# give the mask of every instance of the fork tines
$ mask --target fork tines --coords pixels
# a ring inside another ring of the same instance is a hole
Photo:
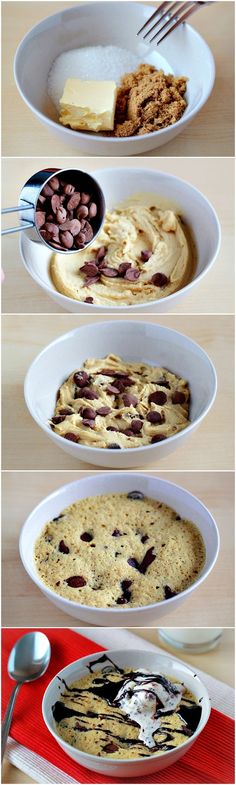
[[[138,36],[146,30],[146,31],[142,37],[150,43],[157,39],[155,44],[158,44],[180,24],[186,20],[196,9],[199,4],[196,2],[173,2],[173,0],[167,0],[158,7],[147,21],[140,29],[137,34]],[[149,27],[154,19],[156,19],[153,25]],[[150,38],[153,31],[155,31],[154,35]]]

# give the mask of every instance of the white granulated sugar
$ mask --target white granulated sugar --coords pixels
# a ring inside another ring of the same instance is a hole
[[[140,59],[130,51],[114,46],[89,46],[65,52],[58,56],[54,62],[49,73],[48,80],[48,93],[59,112],[60,106],[59,101],[63,93],[65,83],[68,78],[78,78],[84,80],[111,80],[119,84],[122,76],[126,73],[136,70],[140,63]]]

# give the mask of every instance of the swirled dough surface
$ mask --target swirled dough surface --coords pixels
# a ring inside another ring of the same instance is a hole
[[[58,391],[54,415],[50,422],[52,428],[58,435],[93,447],[106,448],[134,448],[165,439],[182,430],[189,424],[189,413],[190,393],[187,381],[166,369],[141,363],[126,362],[114,355],[110,355],[103,359],[89,359],[83,364],[83,369],[74,370]]]
[[[47,523],[36,542],[35,551],[35,565],[41,579],[45,585],[61,596],[84,605],[99,607],[137,607],[168,599],[184,590],[195,581],[201,572],[205,561],[205,546],[199,530],[191,521],[182,518],[170,507],[158,501],[145,497],[142,493],[130,492],[135,498],[131,498],[129,494],[109,494],[81,499],[63,510],[57,518]]]
[[[138,198],[133,197],[125,206],[107,213],[104,225],[99,235],[89,248],[77,254],[55,254],[52,259],[50,269],[52,280],[57,290],[64,295],[77,300],[84,301],[89,297],[93,297],[93,303],[101,305],[133,305],[158,299],[165,297],[184,287],[191,279],[193,275],[195,253],[191,237],[179,215],[173,209],[161,209],[154,205],[140,202]],[[119,266],[123,263],[128,263],[140,274],[136,280],[131,281],[119,273],[113,277],[108,277],[100,270],[99,279],[91,283],[81,269],[87,261],[94,262],[98,251],[103,245],[106,250],[105,262],[107,267],[118,272]],[[166,277],[165,285],[154,285],[152,278],[158,273]],[[145,263],[142,259],[142,252],[150,252],[150,258]]]

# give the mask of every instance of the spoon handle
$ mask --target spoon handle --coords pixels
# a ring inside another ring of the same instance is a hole
[[[1,748],[2,760],[3,760],[4,753],[11,724],[13,711],[17,695],[22,684],[17,682],[11,694],[2,726]]]

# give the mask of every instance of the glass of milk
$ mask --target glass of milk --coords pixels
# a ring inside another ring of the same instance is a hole
[[[160,638],[170,646],[174,648],[183,650],[189,653],[203,653],[215,648],[219,643],[222,637],[223,629],[221,628],[159,628],[158,631]]]

